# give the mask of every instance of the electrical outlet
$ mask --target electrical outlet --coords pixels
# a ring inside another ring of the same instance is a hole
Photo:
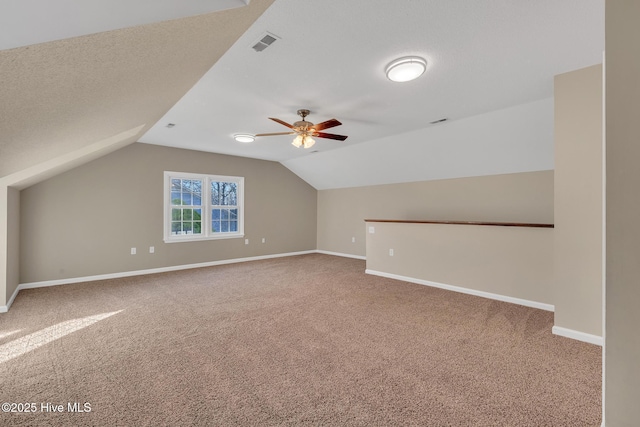
[[[248,245],[249,243],[249,239],[245,239],[245,245]]]
[[[373,226],[369,226],[368,230],[369,234],[375,234],[375,227]]]
[[[354,237],[352,237],[352,241],[351,239],[352,243],[354,243],[356,242],[356,238]]]
[[[263,237],[262,239],[262,243],[266,243],[266,238]]]
[[[149,249],[149,253],[152,254],[156,251],[155,250],[154,246],[150,246]]]
[[[131,250],[131,255],[136,255],[136,251],[137,252],[135,247],[132,247]]]
[[[389,249],[389,256],[394,256],[394,249]]]

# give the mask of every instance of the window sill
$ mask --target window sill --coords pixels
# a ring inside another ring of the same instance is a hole
[[[166,237],[163,239],[165,243],[172,243],[193,242],[202,241],[231,239],[244,238],[244,234],[223,234],[225,235],[207,236],[199,236],[197,237],[192,235],[188,235],[184,237],[174,237],[168,238]]]

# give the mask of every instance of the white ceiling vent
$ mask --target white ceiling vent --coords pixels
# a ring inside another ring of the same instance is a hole
[[[279,39],[279,37],[273,34],[266,32],[257,42],[252,45],[252,48],[257,52],[261,52],[264,50],[277,40]]]

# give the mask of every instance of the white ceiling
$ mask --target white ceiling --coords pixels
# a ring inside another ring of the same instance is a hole
[[[545,99],[478,115],[425,129],[419,129],[358,144],[283,161],[284,165],[319,190],[350,187],[455,178],[550,170],[554,169],[553,154],[553,98]]]
[[[438,126],[450,126],[454,121],[553,96],[553,75],[600,63],[604,46],[604,0],[433,0],[429,1],[313,0],[277,0],[195,86],[151,129],[142,137],[141,142],[280,161],[318,188],[331,188],[356,183],[349,179],[337,186],[335,175],[324,179],[319,175],[330,166],[319,160],[295,160],[310,156],[312,151],[348,150],[361,145],[352,158],[366,162],[376,140],[394,144],[393,136],[430,127],[429,122],[445,117],[452,121]],[[292,124],[300,107],[312,110],[309,120],[316,123],[335,117],[344,125],[326,131],[350,136],[345,142],[317,138],[312,150],[297,149],[290,144],[292,136],[260,137],[252,145],[234,142],[232,134],[282,132],[288,129],[267,119],[274,116]],[[420,55],[428,60],[428,72],[418,80],[407,83],[394,83],[386,79],[383,68],[392,60],[405,55]],[[267,31],[281,38],[258,54],[250,47]],[[460,153],[480,142],[473,138],[459,145]],[[404,161],[400,159],[386,168],[404,170]],[[552,145],[542,144],[552,160]],[[451,177],[445,173],[434,178]]]
[[[604,0],[276,0],[180,101],[140,138],[140,142],[278,161],[319,189],[549,169],[553,169],[553,75],[601,63],[604,46]],[[1,3],[0,17],[0,49],[17,46],[204,13],[244,5],[249,0],[92,0],[26,0]],[[311,109],[309,120],[316,123],[336,117],[343,125],[326,131],[350,136],[344,142],[318,138],[311,150],[291,146],[292,136],[261,137],[249,145],[233,141],[232,134],[282,132],[288,129],[267,119],[272,116],[293,124],[298,108]],[[407,55],[420,55],[428,60],[428,70],[420,79],[407,83],[392,83],[384,75],[384,66],[394,59]],[[280,38],[260,54],[250,47],[268,31]],[[432,126],[429,122],[446,117],[448,122]]]

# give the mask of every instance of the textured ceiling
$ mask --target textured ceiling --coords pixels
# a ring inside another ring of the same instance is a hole
[[[600,63],[604,46],[604,0],[423,0],[376,1],[364,0],[274,0],[252,0],[248,6],[215,13],[128,28],[0,51],[0,177],[143,126],[142,142],[279,161],[318,189],[357,185],[553,168],[552,113],[553,75]],[[350,136],[344,143],[320,138],[311,150],[293,148],[290,136],[264,137],[249,145],[234,142],[232,134],[287,131],[268,116],[294,123],[299,107],[312,110],[309,120],[317,123],[335,117],[344,123],[330,131]],[[411,54],[423,55],[429,62],[427,74],[412,83],[398,84],[385,79],[383,67],[394,58]],[[250,48],[267,30],[280,38],[261,54]],[[113,3],[115,15],[129,12],[125,3]],[[55,22],[60,27],[72,24],[73,16]],[[445,117],[451,121],[433,127],[429,122]]]
[[[273,0],[254,0],[247,6],[208,14],[94,34],[0,51],[0,155],[0,177],[27,168],[143,125],[145,131],[165,114],[232,45],[262,13]]]
[[[163,0],[21,0],[0,2],[0,50],[35,44],[107,31],[208,13],[247,5],[249,0]]]

